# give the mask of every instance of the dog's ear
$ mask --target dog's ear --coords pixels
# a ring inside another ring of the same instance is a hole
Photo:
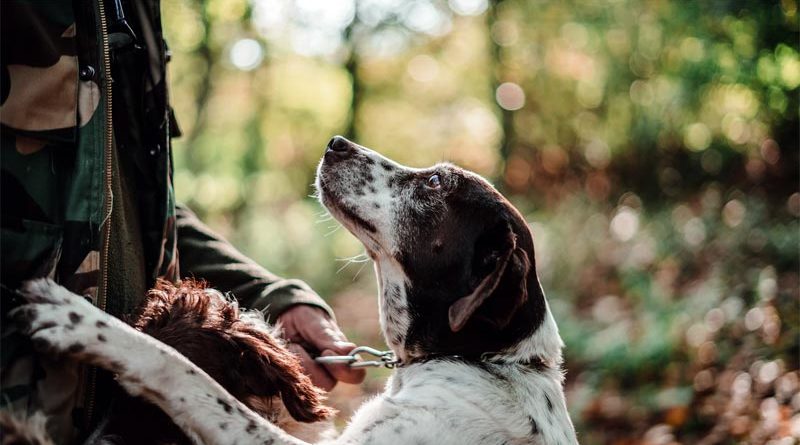
[[[150,291],[144,304],[130,321],[135,328],[171,346],[201,368],[235,397],[255,409],[247,400],[253,397],[266,400],[278,395],[294,419],[303,422],[314,422],[330,417],[335,411],[324,405],[324,393],[312,383],[309,377],[304,374],[299,358],[293,354],[265,329],[242,321],[237,305],[219,295],[207,291],[203,283],[185,279],[178,287],[166,282],[159,282],[156,288]]]
[[[295,420],[302,422],[313,422],[326,419],[336,412],[323,404],[324,394],[321,389],[315,386],[304,372],[298,358],[284,347],[279,345],[267,335],[254,329],[240,327],[234,339],[240,345],[238,349],[243,352],[239,361],[240,373],[249,395],[279,395],[284,405]]]
[[[475,249],[474,268],[481,278],[479,283],[471,293],[455,301],[449,308],[449,324],[452,332],[458,332],[471,320],[480,320],[498,329],[502,329],[508,325],[517,310],[527,299],[527,277],[530,270],[530,263],[527,253],[516,244],[516,236],[507,221],[488,231],[478,239]]]

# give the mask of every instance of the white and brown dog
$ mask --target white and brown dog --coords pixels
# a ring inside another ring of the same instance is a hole
[[[333,138],[318,169],[317,186],[322,204],[364,244],[375,265],[380,286],[380,320],[386,340],[401,362],[382,393],[362,406],[333,444],[574,444],[578,442],[565,405],[562,387],[561,353],[562,343],[536,274],[532,236],[524,219],[489,183],[475,174],[445,163],[426,169],[407,168],[340,137]],[[47,281],[28,283],[29,304],[17,311],[38,345],[64,352],[116,372],[120,383],[132,394],[139,395],[156,404],[195,441],[206,444],[305,444],[268,422],[241,403],[184,356],[91,306],[88,302]]]

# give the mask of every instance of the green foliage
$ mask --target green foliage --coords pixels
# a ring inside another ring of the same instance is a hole
[[[346,333],[357,342],[379,346],[373,281],[358,242],[326,217],[311,195],[315,167],[330,136],[343,132],[403,163],[422,166],[447,159],[492,178],[531,221],[537,248],[537,265],[565,342],[569,406],[584,443],[768,443],[800,434],[798,352],[800,346],[798,142],[799,66],[797,1],[585,1],[461,0],[300,2],[261,0],[176,0],[163,3],[165,27],[173,55],[171,70],[172,101],[185,136],[175,141],[177,195],[255,260],[280,274],[303,278],[332,301]],[[374,374],[363,388],[339,387],[333,401],[346,412],[382,384],[383,374]]]

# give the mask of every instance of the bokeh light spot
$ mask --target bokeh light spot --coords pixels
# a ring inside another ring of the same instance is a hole
[[[796,216],[800,216],[800,192],[795,192],[787,199],[786,208],[792,215]]]
[[[652,105],[654,94],[653,88],[649,82],[641,80],[632,81],[629,91],[630,98],[635,103],[646,107]]]
[[[685,59],[692,62],[698,62],[702,60],[705,54],[703,42],[698,39],[694,37],[687,37],[681,42],[680,49],[681,54],[683,57]]]
[[[777,361],[771,361],[764,364],[759,368],[758,375],[758,380],[764,384],[768,384],[774,381],[779,375],[780,371],[780,367]]]
[[[683,236],[687,243],[692,246],[699,246],[706,238],[706,230],[705,225],[701,219],[697,217],[693,217],[686,222],[683,227]]]
[[[708,127],[705,124],[697,122],[690,125],[686,128],[684,139],[686,146],[691,149],[697,151],[701,151],[707,148],[710,144],[712,135]]]
[[[752,383],[752,379],[750,375],[746,372],[739,372],[735,378],[731,387],[733,391],[734,395],[743,396],[749,393],[751,389]]]
[[[763,324],[765,320],[765,315],[762,309],[758,307],[756,307],[749,310],[745,315],[745,326],[749,331],[754,331],[760,328]]]
[[[689,345],[696,348],[703,344],[707,339],[708,335],[708,331],[705,325],[701,323],[694,323],[686,332],[686,340]]]
[[[522,88],[518,84],[510,82],[505,82],[498,86],[495,96],[498,104],[504,109],[512,111],[522,109],[525,104],[525,94]]]
[[[725,135],[730,141],[736,144],[741,144],[746,143],[750,135],[749,126],[746,121],[736,114],[728,113],[723,117],[722,124],[722,128]]]
[[[765,139],[762,143],[760,147],[760,153],[763,159],[768,163],[773,165],[777,164],[781,157],[780,152],[780,147],[774,139]]]
[[[607,143],[605,141],[598,139],[594,139],[587,144],[584,151],[584,154],[588,163],[593,167],[598,168],[605,168],[609,164],[611,156],[610,150]]]
[[[488,0],[449,0],[448,3],[449,7],[457,14],[467,16],[473,16],[482,14],[488,7]]]
[[[589,33],[585,26],[579,23],[573,22],[569,22],[561,26],[561,36],[572,48],[579,49],[583,49],[587,44],[589,40]]]
[[[629,207],[623,205],[612,219],[610,225],[610,229],[613,236],[620,241],[627,241],[633,238],[637,232],[639,227],[639,217],[637,212]]]
[[[264,57],[263,49],[260,43],[252,38],[241,39],[234,43],[230,49],[229,54],[230,62],[237,68],[244,71],[249,71],[254,69],[260,65]]]
[[[707,312],[704,318],[705,323],[707,328],[712,332],[716,332],[724,326],[726,319],[725,312],[720,308],[713,308]]]
[[[771,300],[776,297],[778,288],[776,277],[776,269],[772,266],[767,266],[759,273],[759,277],[757,289],[759,296],[762,300]]]
[[[581,105],[588,109],[593,109],[598,107],[602,103],[604,94],[603,88],[603,84],[596,80],[589,81],[583,80],[578,82],[576,89],[576,97]]]
[[[776,50],[776,58],[780,66],[780,77],[787,89],[793,89],[800,85],[800,59],[797,52],[792,48],[784,44],[780,44]]]
[[[450,19],[441,12],[437,7],[432,4],[427,2],[418,1],[410,4],[404,15],[403,20],[406,25],[411,29],[415,31],[431,35],[442,35],[447,33],[451,27]]]
[[[714,383],[714,376],[710,370],[706,369],[701,371],[696,374],[693,381],[695,390],[699,392],[704,391],[712,387]]]
[[[726,225],[733,228],[739,225],[744,219],[746,212],[746,207],[738,200],[734,199],[725,204],[722,213],[723,220]]]
[[[513,21],[507,20],[499,20],[492,25],[491,32],[492,39],[499,45],[505,47],[514,45],[519,40],[519,30],[517,26]]]

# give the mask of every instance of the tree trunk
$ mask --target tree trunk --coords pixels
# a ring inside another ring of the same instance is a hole
[[[503,83],[504,77],[502,56],[503,58],[503,49],[492,37],[492,29],[497,21],[497,15],[499,6],[503,3],[503,0],[494,0],[490,4],[487,16],[487,21],[488,35],[490,47],[490,55],[492,75],[492,94],[495,95],[499,86]],[[502,133],[499,148],[501,157],[504,162],[507,160],[516,142],[516,134],[513,121],[513,111],[507,110],[502,108],[497,101],[495,96],[493,99],[500,118]]]
[[[359,111],[362,99],[363,86],[359,74],[359,68],[360,62],[357,47],[353,33],[353,29],[356,23],[355,19],[346,29],[344,34],[345,40],[349,43],[350,49],[348,57],[345,63],[345,68],[350,76],[351,96],[348,118],[343,135],[350,140],[357,140],[357,128],[359,115]]]

